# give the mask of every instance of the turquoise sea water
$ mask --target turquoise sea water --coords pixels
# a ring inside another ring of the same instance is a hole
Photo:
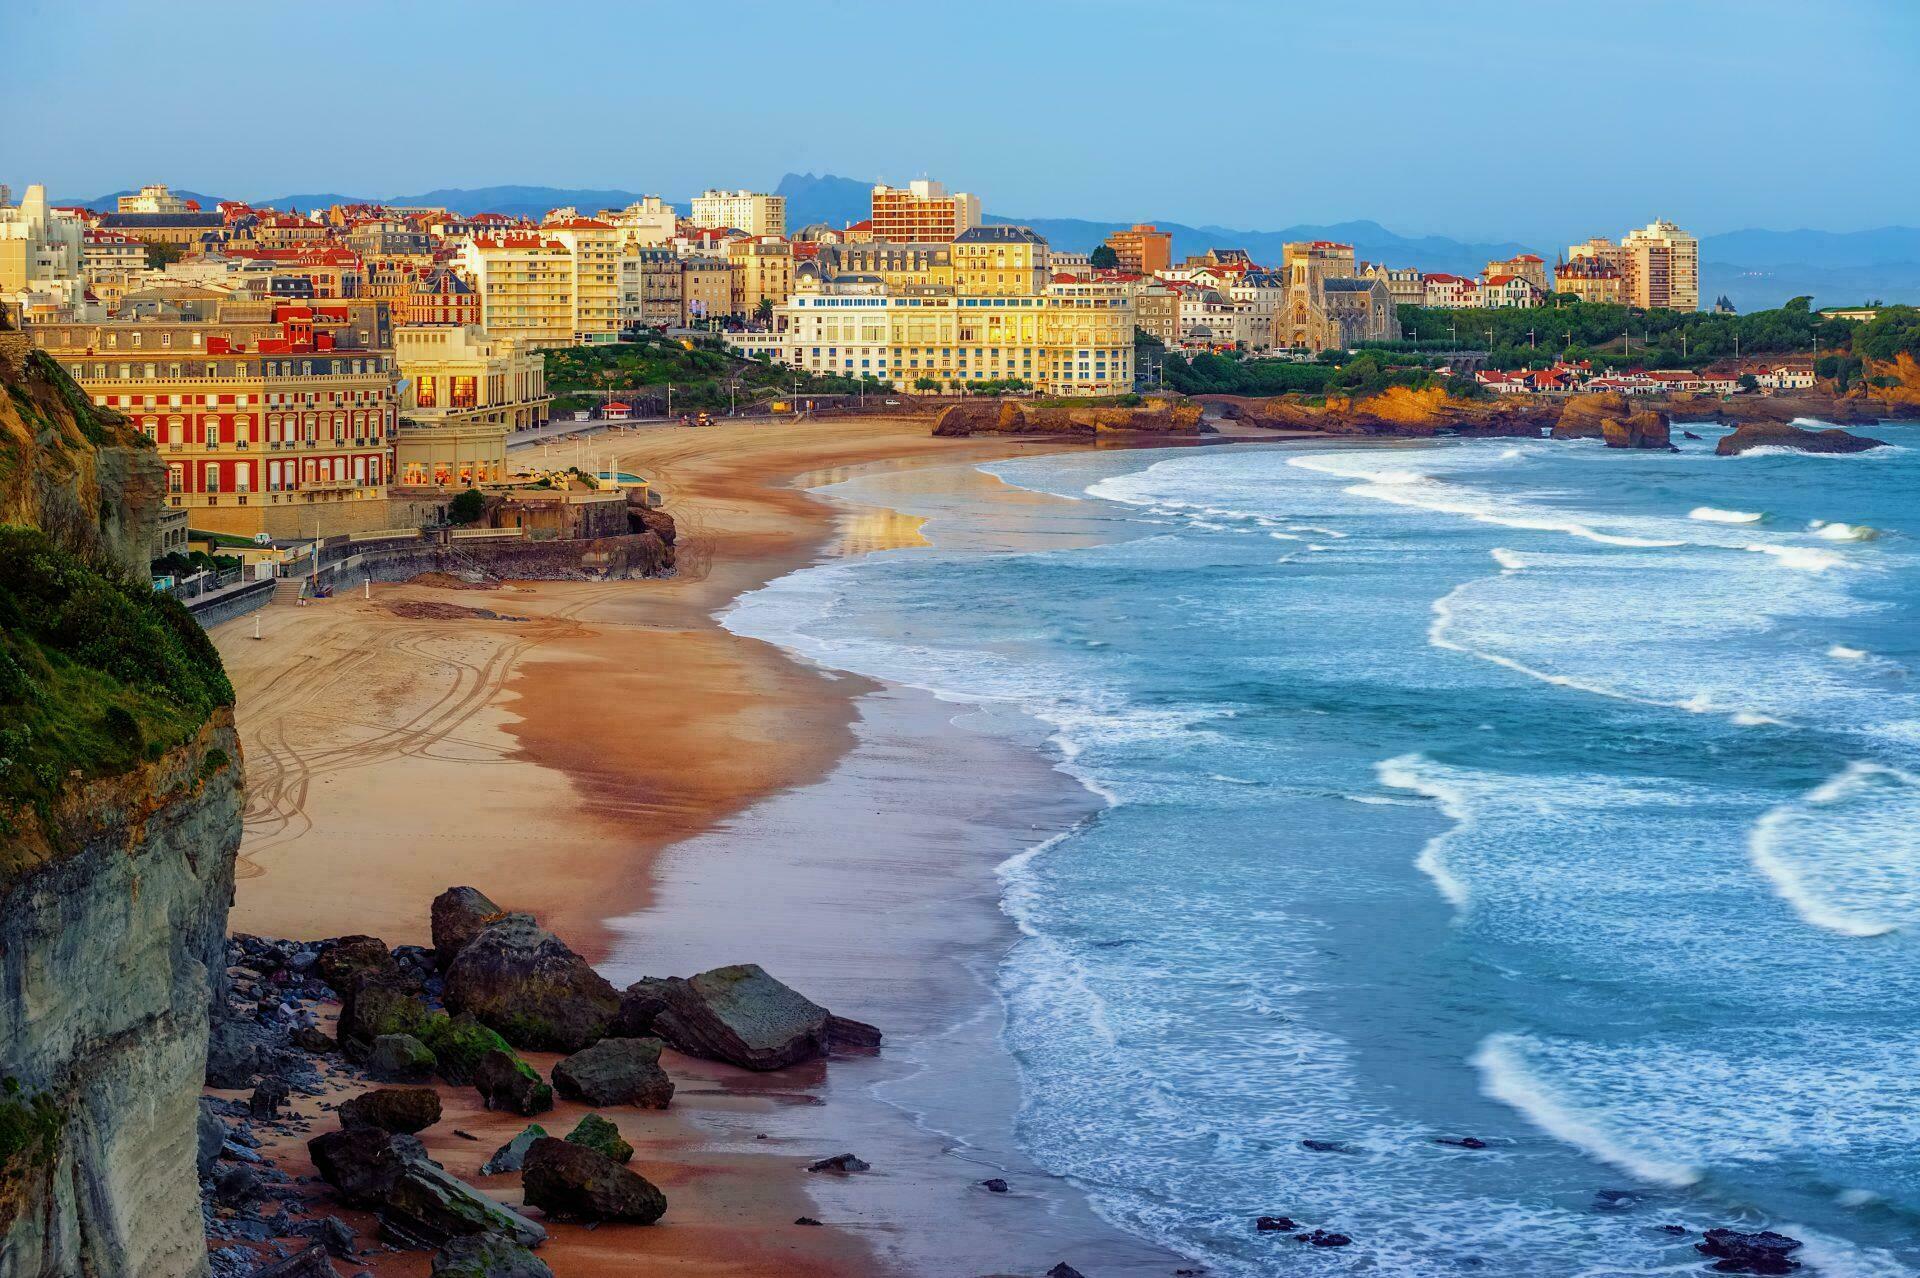
[[[921,498],[935,546],[809,568],[743,600],[727,622],[834,666],[929,688],[953,701],[1012,706],[1048,725],[1061,765],[1106,800],[1096,818],[1001,867],[1005,907],[1023,934],[999,973],[1025,1093],[1018,1135],[1041,1165],[1080,1181],[1105,1216],[1228,1275],[1316,1273],[1601,1275],[1699,1271],[1698,1230],[1773,1226],[1804,1240],[1809,1271],[1832,1275],[1920,1273],[1920,594],[1920,433],[1892,424],[1872,431],[1904,446],[1860,456],[1710,455],[1716,428],[1675,454],[1619,454],[1593,444],[1502,440],[1346,448],[1254,446],[1052,456],[989,466],[1006,483],[1072,500],[1046,509]],[[1330,1252],[1252,1229],[1263,1212],[1350,1234],[1353,1246]]]

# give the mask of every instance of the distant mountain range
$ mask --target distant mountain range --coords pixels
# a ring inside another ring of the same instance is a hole
[[[1854,232],[1742,230],[1701,237],[1702,302],[1708,304],[1723,293],[1742,311],[1776,306],[1796,295],[1812,295],[1817,306],[1875,301],[1920,301],[1920,227],[1888,227]],[[1285,241],[1328,238],[1353,244],[1360,259],[1468,275],[1480,272],[1487,262],[1530,250],[1553,262],[1565,245],[1512,241],[1468,242],[1441,236],[1406,237],[1371,221],[1296,225],[1274,230],[1198,226],[1144,217],[1172,234],[1175,259],[1220,245],[1244,248],[1257,260],[1278,263]],[[643,193],[617,189],[580,189],[505,185],[376,197],[338,193],[304,193],[252,201],[263,206],[308,210],[338,203],[377,202],[445,207],[460,214],[492,212],[537,218],[552,208],[570,205],[588,213],[637,201]],[[790,230],[818,222],[839,226],[868,217],[871,184],[828,174],[786,174],[774,190],[785,197]],[[1071,218],[1021,217],[989,213],[988,222],[1030,226],[1058,249],[1085,252],[1132,223]],[[54,201],[110,209],[127,190],[87,200]],[[226,197],[176,190],[209,210]]]

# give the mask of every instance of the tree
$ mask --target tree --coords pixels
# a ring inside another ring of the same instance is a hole
[[[917,390],[938,392],[941,388],[941,383],[935,378],[923,376],[915,379],[912,386]]]
[[[188,255],[188,246],[179,243],[163,242],[149,242],[146,248],[147,265],[151,269],[162,269],[170,263],[180,260]]]
[[[762,297],[755,306],[753,314],[755,320],[762,323],[770,323],[773,317],[774,305],[770,297]]]
[[[484,515],[484,497],[478,489],[468,488],[456,495],[449,503],[447,509],[448,517],[451,522],[462,525],[473,525]]]
[[[1801,295],[1792,298],[1785,303],[1780,309],[1787,312],[1806,313],[1810,310],[1811,295]]]
[[[1109,245],[1103,243],[1095,248],[1090,255],[1091,264],[1095,269],[1102,270],[1116,269],[1119,264],[1119,259],[1116,251]]]
[[[1751,373],[1742,373],[1738,379],[1739,388],[1745,392],[1756,392],[1759,388],[1759,383],[1757,377]]]

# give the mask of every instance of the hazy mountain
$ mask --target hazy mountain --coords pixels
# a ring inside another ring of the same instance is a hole
[[[82,207],[98,212],[115,212],[119,197],[138,194],[137,189],[127,189],[88,199],[55,198],[50,200],[51,205],[62,207]],[[204,211],[213,211],[216,205],[229,197],[211,195],[177,188],[172,193],[181,199],[197,201]],[[16,189],[15,198],[19,197],[20,191]]]
[[[787,199],[787,228],[792,231],[816,222],[838,227],[868,218],[870,211],[871,184],[830,175],[799,174],[787,173],[773,191]]]

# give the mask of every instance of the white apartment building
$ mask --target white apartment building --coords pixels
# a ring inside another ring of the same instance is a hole
[[[691,201],[690,220],[698,227],[714,229],[731,228],[741,230],[753,237],[771,236],[784,238],[786,233],[785,197],[778,195],[752,192],[744,190],[724,191],[709,189]]]
[[[0,206],[0,296],[17,301],[17,295],[28,293],[65,297],[77,303],[83,290],[85,226],[79,216],[48,207],[43,184],[28,185],[19,206]]]

